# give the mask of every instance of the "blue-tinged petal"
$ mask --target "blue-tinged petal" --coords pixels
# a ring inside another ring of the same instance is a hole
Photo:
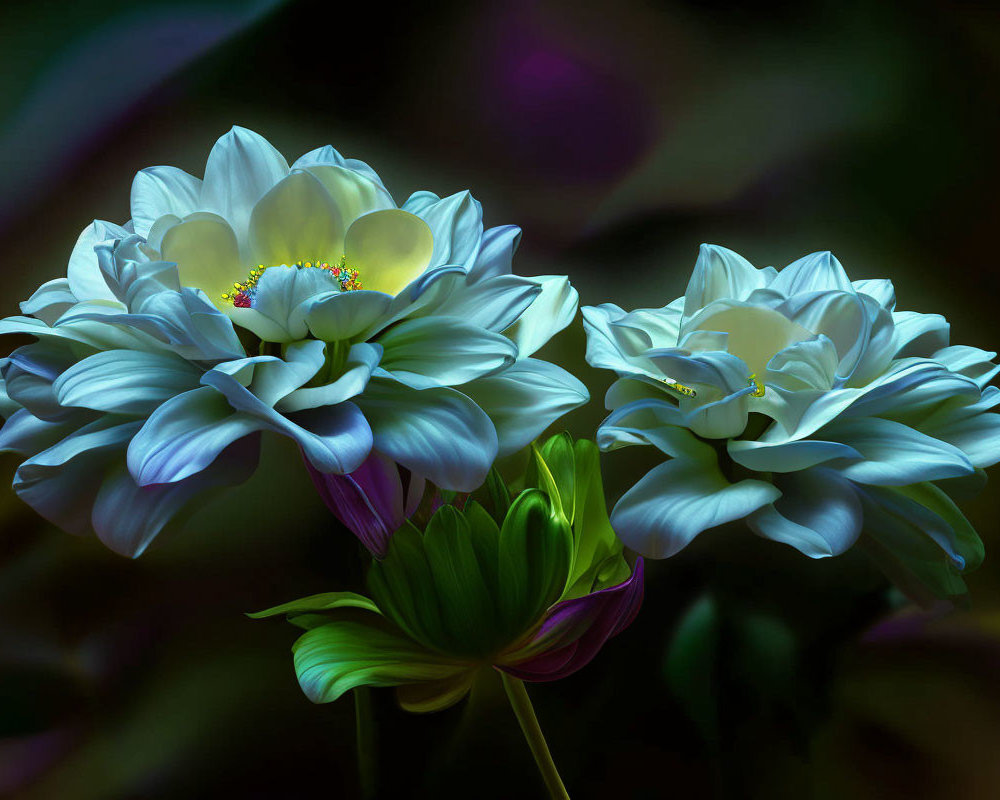
[[[185,288],[179,292],[159,292],[149,296],[137,306],[136,322],[130,323],[123,320],[121,324],[135,324],[151,333],[155,330],[169,343],[177,354],[187,359],[212,361],[238,358],[246,355],[231,320],[219,311],[204,293],[196,289]],[[139,323],[140,316],[145,319],[145,323]]]
[[[131,187],[131,213],[135,232],[145,238],[155,221],[164,215],[171,214],[183,217],[199,209],[202,181],[180,169],[170,166],[157,166],[144,169],[136,174]]]
[[[372,432],[364,416],[352,402],[344,402],[334,406],[307,409],[282,415],[254,394],[252,381],[261,381],[258,371],[273,372],[268,378],[268,394],[275,395],[274,389],[281,380],[287,381],[286,386],[294,386],[304,373],[298,367],[275,358],[257,357],[219,366],[202,376],[202,382],[218,391],[233,409],[242,413],[259,428],[267,429],[294,439],[314,467],[321,472],[335,472],[340,474],[353,471],[364,461],[372,447]]]
[[[260,445],[255,437],[248,437],[237,442],[222,452],[209,468],[187,480],[156,486],[139,486],[128,471],[123,461],[106,476],[95,497],[91,517],[94,531],[102,542],[117,553],[132,558],[139,557],[162,528],[179,514],[191,500],[217,488],[235,485],[248,479],[256,468]]]
[[[512,366],[496,375],[480,379],[466,385],[462,389],[492,420],[499,438],[499,456],[506,456],[525,447],[557,419],[589,401],[589,393],[581,382],[562,368],[548,362],[529,358],[517,361]]]
[[[67,435],[73,429],[65,422],[44,420],[35,416],[28,410],[21,408],[9,416],[0,428],[0,452],[16,453],[24,457],[30,457],[52,446]]]
[[[768,362],[766,371],[761,377],[767,386],[777,385],[790,391],[809,389],[824,391],[830,390],[835,380],[837,368],[840,360],[833,342],[823,334],[814,338],[798,342],[780,351]]]
[[[749,479],[731,485],[721,474],[713,453],[702,459],[672,459],[652,469],[618,501],[611,515],[611,521],[617,535],[628,547],[649,558],[664,558],[674,555],[704,530],[745,517],[779,497],[781,492],[770,483]]]
[[[851,446],[838,442],[807,439],[803,439],[775,444],[757,440],[735,440],[727,442],[727,449],[730,456],[735,462],[749,469],[759,472],[771,472],[784,473],[801,471],[835,459],[849,459],[860,460],[864,457]]]
[[[59,341],[103,349],[154,349],[158,346],[155,340],[144,334],[114,325],[107,324],[107,317],[122,314],[121,306],[102,305],[113,301],[89,301],[79,303],[63,315],[56,325],[50,326],[41,321],[30,317],[14,316],[0,319],[0,334],[22,333],[38,337],[41,341]]]
[[[1000,413],[983,413],[931,428],[928,432],[936,438],[960,449],[975,468],[982,468],[992,466],[1000,461]]]
[[[52,385],[60,374],[88,352],[88,348],[80,347],[75,348],[57,340],[43,340],[19,348],[12,353],[2,366],[6,392],[12,401],[27,409],[34,415],[43,419],[55,421],[66,418],[71,412],[60,404]]]
[[[850,446],[862,454],[863,459],[839,467],[838,471],[846,478],[861,483],[888,486],[897,486],[970,474],[974,469],[970,461],[960,449],[948,443],[924,434],[898,422],[879,418],[841,419],[823,429],[821,436]]]
[[[291,169],[306,169],[310,167],[328,165],[346,168],[372,181],[384,189],[384,184],[376,172],[366,163],[357,159],[344,158],[337,150],[330,145],[326,145],[308,152],[296,160],[292,165]]]
[[[96,245],[108,240],[128,237],[130,232],[120,225],[100,220],[96,220],[83,230],[78,239],[71,254],[67,270],[67,277],[70,290],[78,300],[97,299],[114,299],[114,295],[106,283],[100,270],[94,249]]]
[[[19,304],[21,312],[26,315],[32,315],[51,325],[71,306],[77,302],[77,298],[71,291],[68,279],[61,278],[46,282],[35,291],[29,299]]]
[[[504,275],[493,278],[484,279],[470,285],[466,282],[456,286],[439,305],[434,306],[432,313],[460,317],[473,324],[491,331],[504,331],[509,337],[512,331],[506,330],[539,299],[543,287],[533,280],[513,275]],[[522,357],[528,354],[521,350]]]
[[[128,467],[135,481],[141,486],[178,482],[203,470],[228,446],[239,439],[264,428],[262,422],[249,415],[236,413],[223,396],[210,387],[201,387],[177,396],[160,406],[145,422],[128,446]]]
[[[293,343],[285,349],[284,358],[258,356],[218,365],[216,370],[225,372],[230,375],[238,373],[247,365],[252,365],[252,380],[249,386],[254,396],[267,406],[272,406],[314,378],[327,361],[327,345],[317,340],[305,340]]]
[[[695,459],[707,457],[707,445],[699,440],[684,424],[683,416],[674,404],[665,401],[659,398],[639,399],[619,407],[602,422],[597,433],[597,443],[602,450],[608,451],[631,445],[652,445],[668,456],[680,458],[685,457]]]
[[[221,137],[212,148],[207,161],[200,199],[201,207],[218,214],[229,222],[236,233],[241,246],[241,252],[245,250],[250,217],[254,205],[264,194],[289,173],[289,167],[284,157],[263,137],[245,128],[234,126],[229,132]]]
[[[863,516],[861,503],[853,486],[832,470],[816,468],[783,476],[776,482],[783,495],[772,503],[760,509],[748,517],[748,525],[757,535],[790,545],[813,559],[842,554],[854,544],[861,532]]]
[[[134,422],[119,424],[113,417],[106,417],[81,428],[40,453],[22,463],[15,474],[13,487],[18,496],[44,518],[70,533],[80,535],[89,531],[93,500],[107,474],[121,458],[125,445],[142,423]]]
[[[421,191],[415,193],[403,204],[402,209],[418,216],[428,224],[434,236],[434,249],[428,266],[461,265],[468,271],[472,266],[483,236],[482,205],[467,191],[462,191],[445,198],[440,198],[431,192]]]
[[[646,376],[631,376],[624,378],[619,378],[609,387],[605,395],[605,408],[612,410],[638,400],[654,399],[658,401],[669,400],[673,401],[677,398],[667,390],[666,384]]]
[[[469,272],[469,282],[473,283],[490,278],[511,274],[513,256],[520,242],[522,231],[517,225],[505,225],[487,229],[483,234],[481,245],[473,265]]]
[[[894,310],[896,299],[894,286],[890,280],[886,279],[853,280],[852,285],[856,292],[867,295],[871,297],[887,310],[891,312]]]
[[[894,328],[892,343],[893,358],[918,357],[927,357],[949,346],[950,325],[943,316],[936,314],[927,314],[909,311],[892,312]]]
[[[459,385],[498,371],[513,364],[518,355],[518,348],[510,339],[459,318],[436,315],[402,321],[379,335],[377,342],[384,348],[380,366],[391,373],[401,373],[400,380],[411,374],[430,378],[438,385]]]
[[[666,377],[685,385],[698,384],[718,389],[725,396],[748,387],[748,379],[750,372],[743,360],[729,353],[719,352],[690,353],[679,349],[653,349],[645,352],[645,357]]]
[[[436,388],[417,390],[383,378],[373,378],[364,394],[358,401],[373,430],[375,449],[411,470],[425,476],[441,488],[458,491],[470,491],[482,484],[498,452],[497,432],[486,413],[467,396],[451,388]]]
[[[275,430],[294,439],[314,468],[321,472],[343,474],[355,471],[365,460],[371,452],[374,440],[372,428],[365,416],[353,402],[342,402],[335,406],[312,408],[287,414],[287,422],[277,414],[271,426]]]
[[[750,394],[754,391],[754,386],[750,385],[715,400],[705,402],[704,395],[698,398],[682,397],[679,405],[684,424],[701,437],[709,439],[725,439],[741,435],[746,428],[748,420]]]
[[[265,270],[258,282],[252,308],[227,308],[227,313],[234,322],[250,330],[263,340],[275,342],[292,342],[304,338],[308,331],[306,317],[313,302],[328,298],[339,291],[327,270],[298,268],[289,266],[273,266]]]
[[[1000,371],[1000,365],[993,363],[997,353],[970,346],[956,345],[941,349],[932,355],[931,359],[942,364],[951,370],[973,380],[983,389]]]
[[[517,344],[522,358],[532,355],[557,333],[569,325],[577,314],[578,294],[565,276],[549,275],[530,279],[541,287],[541,293],[510,327],[504,333]]]
[[[851,416],[867,416],[886,415],[903,422],[918,421],[923,419],[946,399],[959,399],[967,403],[978,399],[981,391],[975,381],[952,371],[933,361],[922,359],[907,359],[894,362],[893,366],[877,380],[872,382],[848,411]]]
[[[684,296],[684,317],[688,318],[694,316],[698,311],[716,300],[725,299],[743,300],[754,290],[764,286],[764,279],[761,273],[748,261],[733,251],[716,245],[701,244],[698,258]]]
[[[679,298],[661,309],[638,309],[628,313],[612,323],[617,328],[631,328],[642,333],[648,348],[670,348],[678,346],[684,298]]]
[[[286,395],[275,404],[276,410],[283,412],[297,411],[315,407],[335,405],[352,398],[363,392],[380,360],[382,351],[378,344],[358,343],[351,347],[342,373],[328,384],[299,388]]]
[[[354,339],[379,323],[388,313],[392,299],[390,295],[380,292],[361,290],[356,290],[334,294],[311,303],[305,317],[305,322],[309,330],[316,338],[328,342],[335,342]]]
[[[770,285],[770,289],[789,297],[794,295],[833,290],[854,293],[851,282],[839,261],[828,251],[811,253],[799,259],[782,269]]]
[[[979,566],[983,559],[983,549],[982,542],[968,521],[954,503],[941,489],[929,483],[895,488],[864,487],[861,496],[866,502],[866,515],[871,513],[872,505],[883,513],[907,523],[915,538],[927,537],[945,552],[957,570],[973,569]],[[871,535],[878,535],[873,527]]]
[[[198,386],[201,370],[183,359],[169,354],[126,350],[111,350],[97,353],[84,359],[63,372],[54,382],[53,388],[60,404],[116,413],[147,415],[164,401]]]

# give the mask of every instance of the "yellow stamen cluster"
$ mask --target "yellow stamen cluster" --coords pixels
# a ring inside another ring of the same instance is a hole
[[[749,384],[754,386],[755,388],[751,395],[753,397],[760,398],[765,396],[765,386],[757,377],[755,373],[749,376],[748,380]]]
[[[325,261],[298,261],[291,265],[300,268],[316,268],[326,270],[343,291],[361,290],[363,286],[359,278],[359,270],[346,266],[346,257],[342,256],[338,263],[331,264]],[[251,307],[255,296],[259,279],[269,267],[263,264],[259,264],[250,270],[247,279],[243,282],[237,282],[233,284],[233,291],[221,294],[221,298],[237,307]]]
[[[669,388],[685,396],[692,397],[697,396],[697,392],[693,389],[668,378],[660,378],[661,382],[665,384]]]

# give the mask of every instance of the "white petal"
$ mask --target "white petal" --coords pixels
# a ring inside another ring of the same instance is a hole
[[[94,251],[95,246],[108,240],[127,237],[129,233],[126,229],[118,225],[100,220],[96,220],[81,232],[70,257],[67,272],[69,288],[78,300],[101,299],[114,300],[114,295],[104,279],[99,267],[97,257]]]
[[[861,503],[851,484],[830,470],[819,468],[780,477],[777,483],[783,495],[773,503],[757,511],[748,518],[749,527],[760,536],[791,545],[807,556],[818,558],[839,555],[851,547],[860,535],[863,518]]]
[[[163,215],[185,216],[199,210],[202,181],[177,168],[169,166],[159,166],[144,169],[137,173],[133,181],[131,191],[131,212],[135,232],[146,237],[154,223]]]
[[[511,327],[503,332],[516,343],[521,357],[530,356],[550,340],[554,335],[568,326],[576,316],[578,301],[578,293],[571,285],[567,277],[551,275],[529,279],[541,287],[541,292]]]
[[[342,253],[345,227],[336,204],[321,182],[307,172],[296,172],[285,177],[270,189],[254,206],[249,223],[249,246],[253,262],[268,266],[285,264],[290,265],[300,261],[336,261]]]
[[[621,540],[629,547],[649,558],[664,558],[674,555],[704,530],[745,517],[780,496],[780,491],[767,482],[747,479],[732,485],[721,475],[713,453],[703,460],[673,459],[652,469],[618,501],[611,515],[612,525]]]
[[[229,222],[236,234],[242,250],[246,244],[251,210],[259,199],[289,172],[286,160],[266,139],[249,130],[236,126],[217,141],[208,157],[200,200],[201,207],[218,214]]]

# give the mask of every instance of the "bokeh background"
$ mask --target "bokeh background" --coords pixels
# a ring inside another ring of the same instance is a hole
[[[398,200],[421,187],[445,194],[468,188],[484,203],[488,224],[518,223],[526,232],[515,266],[521,274],[569,273],[585,303],[659,306],[682,293],[701,241],[727,245],[759,265],[782,266],[808,251],[832,249],[854,278],[890,276],[902,308],[943,313],[952,321],[953,341],[993,349],[1000,338],[998,311],[1000,13],[994,3],[580,1],[479,3],[173,2],[10,0],[0,6],[0,247],[5,316],[42,281],[61,275],[78,232],[94,218],[125,221],[132,174],[146,166],[172,163],[200,176],[212,142],[236,123],[263,133],[290,158],[326,143],[374,165]],[[995,488],[968,507],[988,549],[985,567],[969,578],[970,601],[948,614],[909,610],[859,552],[816,563],[734,525],[705,534],[679,556],[648,566],[646,604],[637,621],[582,672],[559,683],[529,687],[563,776],[576,798],[994,798],[1000,795],[1000,529]],[[44,524],[6,488],[0,500],[0,796],[41,800],[357,797],[352,699],[315,707],[300,694],[291,668],[292,627],[242,616],[296,596],[360,585],[357,544],[327,515],[289,443],[268,440],[263,467],[249,483],[216,499],[133,562]],[[387,691],[376,692],[381,797],[542,797],[541,784],[502,693],[486,684],[470,702],[429,718],[405,715]],[[594,400],[560,424],[578,436],[594,435],[610,376],[586,367],[579,321],[545,350],[589,383]],[[632,450],[604,457],[611,501],[652,464]],[[0,460],[0,475],[8,485],[15,462]]]

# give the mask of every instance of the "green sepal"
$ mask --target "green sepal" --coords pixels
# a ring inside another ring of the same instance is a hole
[[[358,686],[384,687],[416,683],[445,681],[471,669],[470,665],[429,650],[405,635],[382,616],[359,610],[355,611],[345,610],[344,617],[306,631],[293,645],[294,666],[301,687],[309,699],[316,703],[332,702],[349,690]]]
[[[501,525],[510,507],[511,498],[506,484],[496,467],[491,467],[484,484],[471,495],[471,499],[476,501],[485,508],[497,524]]]
[[[961,574],[980,565],[983,559],[984,548],[976,532],[944,491],[930,482],[903,487],[867,487],[861,497],[865,515],[866,550],[890,580],[915,601],[928,607],[932,602],[927,593],[936,598],[955,598],[968,592]],[[965,570],[959,569],[940,544],[933,539],[900,508],[908,503],[918,504],[947,524],[953,535],[952,540],[955,550],[965,561]]]
[[[555,499],[554,504],[570,523],[573,535],[573,560],[562,599],[570,599],[621,583],[631,575],[631,567],[624,557],[624,548],[611,526],[607,511],[600,468],[599,450],[593,441],[584,439],[574,442],[568,433],[561,433],[532,448],[534,457],[526,476],[526,483],[541,489]]]
[[[545,610],[560,599],[565,588],[573,556],[573,538],[569,525],[563,515],[556,513],[548,495],[539,489],[526,489],[514,500],[501,528],[499,542],[499,602],[500,628],[513,639],[522,634],[538,621]]]

